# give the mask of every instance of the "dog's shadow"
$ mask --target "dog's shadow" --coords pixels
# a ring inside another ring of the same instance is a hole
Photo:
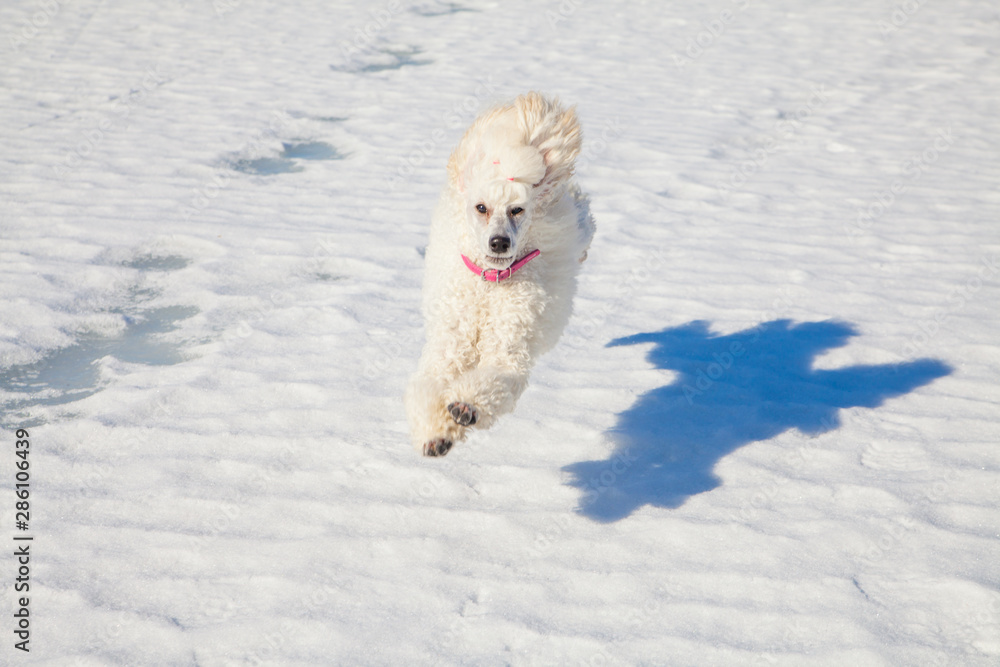
[[[833,321],[794,324],[787,320],[776,320],[730,335],[712,335],[706,322],[699,321],[653,333],[643,333],[611,341],[608,346],[653,343],[646,358],[658,368],[679,372],[674,382],[647,392],[630,408],[622,413],[610,433],[617,446],[606,460],[578,462],[563,469],[571,474],[569,484],[582,490],[581,513],[597,521],[608,522],[624,518],[645,504],[676,509],[692,496],[716,488],[721,483],[712,471],[721,458],[748,443],[772,438],[793,427],[812,435],[839,427],[838,409],[854,407],[877,407],[886,399],[901,395],[951,372],[951,368],[938,360],[924,359],[898,364],[855,366],[833,370],[813,369],[813,360],[824,351],[844,345],[856,332],[850,324]]]

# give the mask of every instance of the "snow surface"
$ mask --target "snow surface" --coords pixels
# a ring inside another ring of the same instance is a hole
[[[20,0],[0,4],[0,379],[4,553],[14,551],[14,429],[31,434],[31,653],[14,650],[14,556],[1,559],[0,662],[11,665],[1000,665],[1000,419],[1000,231],[1000,11],[993,2],[729,2],[292,2],[217,0],[183,3]],[[578,105],[587,144],[577,172],[599,222],[571,323],[558,347],[541,361],[516,412],[439,460],[422,459],[409,446],[400,396],[423,343],[418,309],[423,248],[448,153],[479,109],[533,88]]]

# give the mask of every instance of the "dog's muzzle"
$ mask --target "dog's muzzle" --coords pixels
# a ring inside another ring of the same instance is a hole
[[[532,260],[540,254],[540,250],[536,249],[504,270],[490,269],[484,269],[480,267],[463,254],[461,256],[467,268],[487,282],[494,282],[498,283],[511,277],[514,273]]]

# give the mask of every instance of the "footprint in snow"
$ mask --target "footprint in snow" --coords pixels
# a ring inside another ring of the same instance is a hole
[[[235,170],[254,175],[270,175],[300,172],[305,170],[300,161],[325,160],[341,160],[348,157],[329,144],[317,141],[282,143],[283,149],[278,155],[255,158],[237,158],[230,161],[231,167]]]

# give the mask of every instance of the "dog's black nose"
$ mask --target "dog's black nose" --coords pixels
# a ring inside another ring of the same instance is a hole
[[[510,238],[506,236],[497,235],[490,238],[490,249],[494,252],[500,254],[505,253],[509,250],[511,245]]]

